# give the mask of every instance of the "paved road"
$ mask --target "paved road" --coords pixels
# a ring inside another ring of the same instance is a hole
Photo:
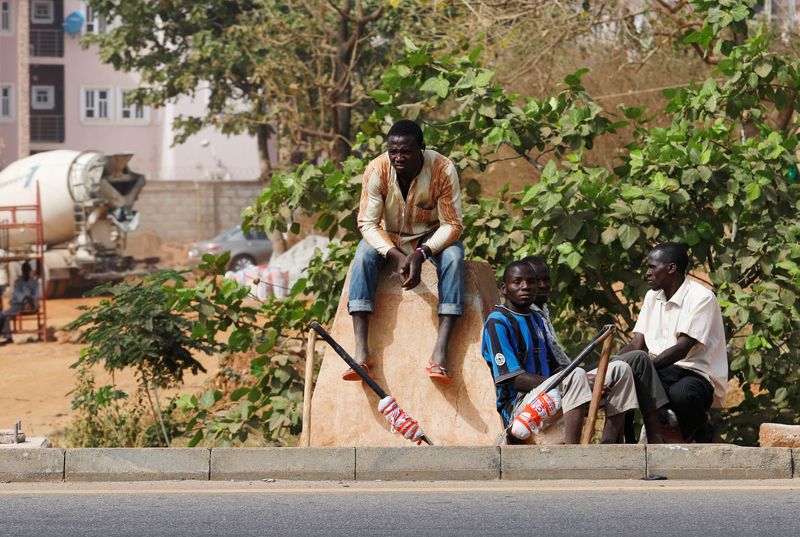
[[[653,536],[800,536],[800,480],[713,482],[570,481],[449,483],[445,482],[379,483],[208,482],[0,484],[0,535],[7,536],[219,536],[361,536],[508,536],[512,535]]]

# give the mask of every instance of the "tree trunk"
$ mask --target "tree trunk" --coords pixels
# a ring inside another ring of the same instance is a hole
[[[351,125],[351,111],[349,105],[352,93],[352,86],[350,80],[349,65],[351,56],[357,39],[352,36],[349,17],[353,8],[350,0],[346,0],[341,7],[339,18],[337,49],[334,80],[336,85],[332,97],[332,128],[334,137],[331,159],[334,163],[341,163],[350,155],[351,149],[349,141]]]
[[[259,181],[267,186],[270,182],[272,171],[272,165],[269,156],[269,150],[268,143],[273,130],[271,126],[267,124],[259,125],[257,133],[258,152],[260,171]],[[270,235],[270,239],[272,243],[272,256],[280,255],[286,251],[286,243],[282,233],[278,230],[274,230]]]

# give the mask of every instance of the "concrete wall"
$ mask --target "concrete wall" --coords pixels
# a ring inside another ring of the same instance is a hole
[[[129,241],[135,241],[138,235],[155,234],[161,242],[185,242],[202,239],[208,239],[224,230],[241,223],[241,213],[243,209],[252,204],[263,187],[262,183],[241,181],[212,182],[200,181],[148,181],[135,206],[140,212],[140,228],[129,236]]]

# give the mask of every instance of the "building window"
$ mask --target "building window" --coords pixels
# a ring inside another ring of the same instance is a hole
[[[134,103],[128,104],[127,101],[127,97],[135,90],[127,89],[120,89],[119,92],[119,120],[125,122],[130,122],[145,123],[149,122],[150,108],[149,106],[140,106]]]
[[[81,107],[81,118],[91,120],[108,120],[112,119],[113,106],[111,89],[107,88],[82,88]]]
[[[91,33],[102,34],[106,33],[106,23],[104,18],[96,13],[90,5],[85,4],[85,18],[86,24],[85,29],[86,33]]]
[[[31,85],[31,108],[34,110],[53,110],[55,107],[55,87],[51,85]]]
[[[13,119],[13,113],[14,107],[12,86],[9,84],[0,84],[0,120],[9,120]]]
[[[0,33],[11,33],[12,29],[12,22],[11,1],[0,1]]]
[[[54,14],[55,8],[53,0],[32,0],[30,7],[31,11],[30,15],[32,24],[52,24],[54,21]]]

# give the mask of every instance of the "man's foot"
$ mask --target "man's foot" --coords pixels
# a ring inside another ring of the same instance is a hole
[[[342,379],[346,381],[361,381],[363,380],[354,369],[348,368],[342,375]],[[376,378],[374,374],[370,371],[371,361],[366,361],[358,364],[367,374],[370,377],[374,379]]]
[[[431,364],[430,366],[425,368],[425,372],[429,378],[435,381],[439,382],[443,384],[450,384],[453,382],[453,378],[449,374],[445,367],[437,364]]]
[[[13,343],[13,339],[9,337],[10,338],[5,338],[1,340],[0,341],[0,346],[8,345]]]

